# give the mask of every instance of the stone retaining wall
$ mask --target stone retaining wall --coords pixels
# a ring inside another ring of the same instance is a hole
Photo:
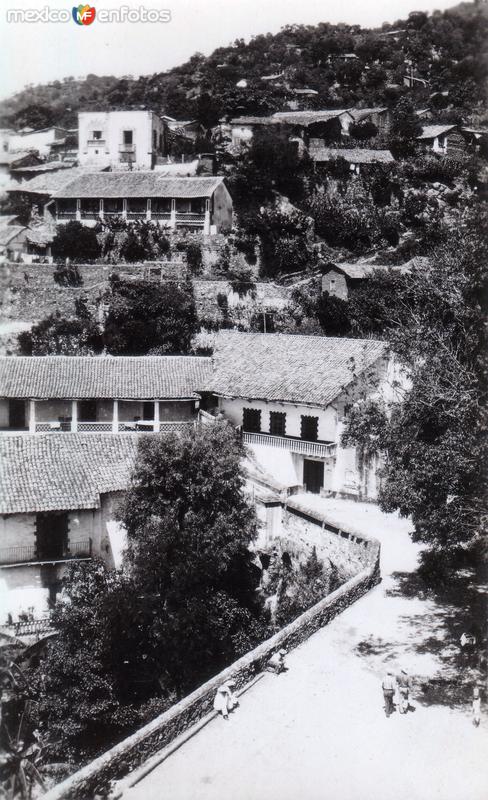
[[[376,540],[362,537],[361,545],[363,549],[365,566],[359,573],[273,636],[201,686],[185,698],[132,735],[52,789],[44,796],[45,800],[92,800],[98,794],[105,795],[112,781],[124,778],[152,755],[167,745],[197,722],[211,710],[217,688],[232,676],[238,689],[242,687],[262,671],[270,656],[280,648],[293,649],[299,645],[372,588],[380,581],[379,561],[380,547]],[[317,523],[322,525],[322,520],[318,519]]]

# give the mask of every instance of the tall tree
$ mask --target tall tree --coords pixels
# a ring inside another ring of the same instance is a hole
[[[466,212],[456,230],[451,230],[448,239],[432,252],[430,269],[418,270],[397,284],[398,296],[388,295],[389,308],[384,310],[383,319],[389,318],[391,348],[408,371],[410,386],[391,415],[379,404],[359,406],[352,410],[344,441],[359,446],[366,455],[373,450],[385,451],[386,459],[380,502],[385,510],[398,509],[402,515],[411,515],[415,528],[415,538],[426,543],[434,554],[447,566],[486,546],[487,518],[484,512],[486,447],[487,349],[485,321],[488,308],[488,232],[486,208]]]
[[[243,493],[244,478],[241,466],[243,447],[234,430],[228,423],[218,423],[186,436],[145,437],[141,440],[132,488],[127,494],[121,512],[121,519],[128,532],[128,562],[136,592],[151,598],[154,622],[151,628],[151,639],[159,641],[158,658],[162,670],[179,691],[192,687],[252,647],[262,633],[262,622],[257,621],[261,610],[256,601],[256,576],[249,547],[258,532],[254,509]]]

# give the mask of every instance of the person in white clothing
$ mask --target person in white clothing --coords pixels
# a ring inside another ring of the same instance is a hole
[[[222,714],[224,719],[228,719],[229,710],[230,712],[240,704],[234,692],[235,682],[231,680],[223,684],[218,689],[214,701],[214,710]]]

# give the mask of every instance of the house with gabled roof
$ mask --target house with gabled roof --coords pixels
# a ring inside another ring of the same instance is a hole
[[[64,435],[17,435],[0,437],[0,457],[2,461],[0,477],[0,626],[10,622],[2,631],[16,635],[29,632],[41,635],[51,627],[46,616],[62,586],[62,582],[70,563],[102,558],[110,567],[116,564],[122,547],[121,532],[115,520],[115,510],[123,492],[128,487],[137,449],[137,437],[126,434],[104,437],[99,434],[87,435],[71,433]]]
[[[416,139],[423,150],[432,152],[436,154],[453,157],[455,158],[463,155],[468,149],[467,143],[465,138],[459,130],[458,126],[454,124],[435,124],[422,127],[422,132]]]
[[[391,122],[391,112],[389,108],[384,106],[379,107],[361,108],[349,109],[355,123],[362,123],[368,121],[375,125],[379,132],[384,132],[389,129]]]
[[[233,209],[232,199],[222,177],[165,177],[155,170],[150,171],[104,172],[82,174],[53,193],[53,202],[44,207],[57,223],[77,220],[88,226],[94,226],[97,222],[120,217],[124,219],[154,221],[162,226],[172,229],[188,229],[202,232],[207,235],[216,234],[230,229],[232,225]]]
[[[33,356],[29,357],[0,357],[0,431],[7,433],[23,431],[32,433],[49,432],[101,432],[160,431],[186,428],[194,424],[198,407],[198,387],[206,381],[211,368],[211,360],[205,357],[189,356],[143,356],[139,357],[107,356],[88,357],[78,356]]]
[[[310,156],[313,161],[316,168],[326,168],[329,163],[339,159],[343,159],[349,164],[351,171],[357,174],[367,171],[370,166],[377,164],[392,164],[395,160],[390,150],[377,150],[369,148],[335,148],[320,146],[316,147],[314,142],[309,151]]]
[[[381,341],[279,334],[267,334],[221,331],[216,338],[213,359],[213,370],[206,383],[201,386],[202,405],[215,410],[241,428],[244,442],[252,448],[265,469],[289,487],[300,486],[311,492],[340,494],[375,499],[378,491],[376,456],[366,463],[360,461],[355,448],[343,448],[341,439],[348,408],[361,397],[379,394],[391,400],[395,367],[389,357],[387,344]]]

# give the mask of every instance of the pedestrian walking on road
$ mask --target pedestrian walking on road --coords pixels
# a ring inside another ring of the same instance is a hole
[[[401,714],[405,714],[411,707],[410,702],[411,680],[406,670],[402,669],[397,679],[398,693],[398,709]]]
[[[472,709],[473,719],[473,724],[477,727],[479,726],[480,722],[481,711],[480,706],[480,693],[479,688],[476,684],[473,689]]]
[[[233,691],[235,685],[234,681],[229,681],[223,684],[218,689],[214,701],[214,710],[222,714],[223,718],[227,720],[228,718],[229,711],[231,711],[239,705],[239,701]]]
[[[382,681],[382,687],[384,699],[384,706],[385,712],[387,719],[396,710],[393,701],[397,686],[395,676],[391,671],[388,670]]]

